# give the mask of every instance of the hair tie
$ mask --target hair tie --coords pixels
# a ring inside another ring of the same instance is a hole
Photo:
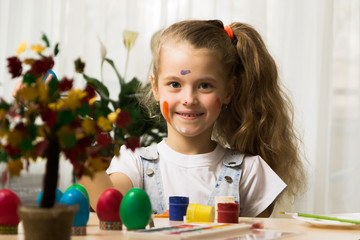
[[[224,26],[224,29],[229,37],[230,37],[231,41],[235,40],[234,39],[234,35],[232,30],[230,26],[229,25],[225,25],[227,26]]]

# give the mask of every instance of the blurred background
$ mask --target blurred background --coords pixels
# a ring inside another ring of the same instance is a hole
[[[235,21],[248,23],[255,27],[263,37],[271,53],[277,62],[282,83],[293,103],[295,110],[294,122],[302,141],[302,150],[309,175],[307,193],[292,205],[293,211],[316,213],[335,213],[360,212],[360,193],[359,189],[360,175],[360,103],[360,1],[354,0],[169,0],[0,0],[0,96],[8,100],[12,98],[11,93],[18,79],[13,81],[7,71],[7,57],[16,55],[16,49],[21,42],[27,41],[29,45],[42,43],[41,38],[43,32],[47,35],[52,45],[59,41],[61,53],[56,57],[54,70],[60,79],[65,76],[75,78],[77,87],[85,86],[85,82],[74,71],[74,60],[79,57],[86,63],[85,72],[89,75],[99,79],[101,60],[99,38],[107,48],[107,57],[113,59],[121,74],[125,72],[126,50],[123,44],[123,30],[129,30],[139,32],[138,38],[130,54],[128,69],[126,75],[127,80],[136,77],[144,82],[148,81],[151,62],[150,39],[155,32],[177,21],[188,19],[220,19],[227,25]],[[21,177],[12,179],[5,186],[15,189],[24,198],[36,194],[41,188],[41,173],[45,164],[41,162],[30,165],[29,173],[24,171]],[[117,79],[111,68],[105,65],[103,74],[105,83],[111,91],[111,95],[115,96],[119,90]],[[70,163],[62,160],[59,188],[64,191],[71,183],[72,179]],[[0,172],[5,168],[0,164]]]

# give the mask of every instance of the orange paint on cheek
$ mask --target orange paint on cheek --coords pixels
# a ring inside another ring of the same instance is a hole
[[[165,118],[170,125],[171,121],[170,123],[169,113],[169,105],[167,101],[164,101],[163,104],[163,113]]]
[[[217,103],[219,108],[221,109],[221,104],[222,106],[220,99],[218,97],[216,100],[216,104]]]

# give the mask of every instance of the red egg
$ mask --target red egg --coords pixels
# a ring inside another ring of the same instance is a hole
[[[20,221],[20,219],[17,213],[17,209],[21,204],[21,202],[18,196],[12,191],[8,189],[3,189],[1,190],[0,191],[0,225],[7,225],[12,226],[17,225]]]
[[[123,195],[117,190],[113,188],[112,188],[105,190],[101,195],[98,201],[96,211],[98,217],[100,221],[120,221],[120,216],[119,211],[122,199],[123,199]]]

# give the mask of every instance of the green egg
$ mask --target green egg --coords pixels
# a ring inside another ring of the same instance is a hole
[[[88,201],[89,203],[89,196],[87,191],[83,185],[78,184],[74,184],[67,188],[65,192],[71,189],[76,189],[80,191],[86,198]]]
[[[123,223],[129,230],[136,229],[141,229],[145,228],[149,221],[151,217],[152,209],[150,199],[146,192],[139,188],[133,188],[126,193],[121,203],[120,210],[120,216]]]

